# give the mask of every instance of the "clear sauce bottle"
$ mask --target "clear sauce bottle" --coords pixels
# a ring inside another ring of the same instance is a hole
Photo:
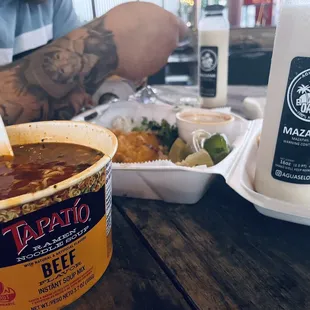
[[[229,37],[229,23],[223,15],[223,11],[224,7],[219,5],[206,6],[206,12],[200,21],[198,26],[199,36],[199,89],[202,107],[207,108],[212,108],[225,106],[227,102],[228,65]]]
[[[310,38],[307,37],[310,24],[310,0],[283,0],[277,29],[267,96],[267,103],[265,111],[264,121],[257,161],[255,180],[255,187],[256,191],[270,197],[297,204],[310,204]]]

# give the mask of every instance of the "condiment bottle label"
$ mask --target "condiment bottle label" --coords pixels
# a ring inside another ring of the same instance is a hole
[[[200,50],[200,97],[207,97],[212,98],[216,97],[217,91],[217,82],[218,60],[218,47],[207,46],[202,46]]]
[[[46,309],[59,309],[71,303],[91,288],[101,277],[108,265],[112,254],[111,206],[112,202],[111,181],[111,161],[100,173],[85,180],[79,184],[52,197],[44,198],[41,203],[47,203],[49,199],[62,201],[21,216],[6,222],[0,222],[0,253],[6,253],[0,256],[0,309],[29,309],[33,310]],[[32,209],[37,210],[34,202]],[[66,200],[67,194],[72,197]]]
[[[276,179],[285,182],[299,184],[310,184],[310,58],[304,57],[297,57],[292,60],[290,70],[279,129],[271,175]]]

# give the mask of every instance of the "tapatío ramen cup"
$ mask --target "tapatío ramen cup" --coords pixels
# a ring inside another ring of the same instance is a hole
[[[84,171],[57,184],[40,191],[23,195],[0,201],[0,308],[17,310],[38,309],[59,309],[70,304],[86,292],[98,281],[105,271],[110,261],[112,254],[111,209],[111,161],[117,149],[117,139],[109,130],[95,125],[80,122],[56,121],[19,125],[7,127],[8,134],[12,145],[21,145],[53,142],[77,144],[95,149],[104,153],[103,157],[93,165]]]

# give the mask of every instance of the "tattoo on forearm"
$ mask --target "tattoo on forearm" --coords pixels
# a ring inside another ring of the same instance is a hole
[[[91,104],[91,96],[105,79],[114,72],[118,64],[117,50],[115,45],[113,33],[104,27],[104,17],[100,18],[41,49],[21,60],[8,66],[0,68],[0,114],[7,125],[18,123],[51,119],[70,119],[79,112],[83,107]]]

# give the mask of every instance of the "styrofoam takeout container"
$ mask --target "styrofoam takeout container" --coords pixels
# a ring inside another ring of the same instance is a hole
[[[236,115],[234,115],[236,119],[235,124],[228,138],[233,147],[232,152],[222,162],[215,166],[208,168],[204,166],[192,168],[178,166],[167,160],[161,160],[153,162],[130,164],[113,164],[113,195],[137,198],[161,200],[173,203],[193,204],[200,200],[207,190],[214,176],[218,174],[225,176],[228,175],[234,162],[251,126],[251,123]],[[131,101],[119,101],[106,106],[99,107],[78,116],[73,120],[83,121],[87,120],[107,128],[111,128],[113,121],[117,117],[121,116],[133,119],[135,121],[140,122],[143,117],[160,122],[163,118],[171,124],[176,124],[176,113],[180,111],[180,108],[167,105],[145,105]],[[230,109],[226,108],[221,110],[230,113]]]
[[[207,190],[215,175],[222,175],[230,187],[247,200],[253,203],[258,212],[269,217],[310,226],[310,206],[295,205],[261,195],[254,190],[254,178],[258,146],[257,139],[262,127],[262,120],[247,121],[234,114],[237,120],[236,124],[228,138],[233,147],[233,151],[219,164],[211,168],[201,167],[189,168],[177,166],[168,161],[160,161],[138,164],[113,164],[113,194],[120,196],[126,196],[136,198],[152,199],[175,203],[192,204],[200,200]],[[172,124],[176,121],[175,116],[179,108],[163,105],[144,105],[134,102],[125,101],[99,107],[92,111],[88,111],[75,118],[75,120],[84,121],[86,116],[89,121],[109,128],[113,120],[119,115],[128,116],[139,122],[143,116],[158,121],[165,119]],[[230,113],[226,107],[223,112]],[[93,118],[89,119],[90,114]]]

